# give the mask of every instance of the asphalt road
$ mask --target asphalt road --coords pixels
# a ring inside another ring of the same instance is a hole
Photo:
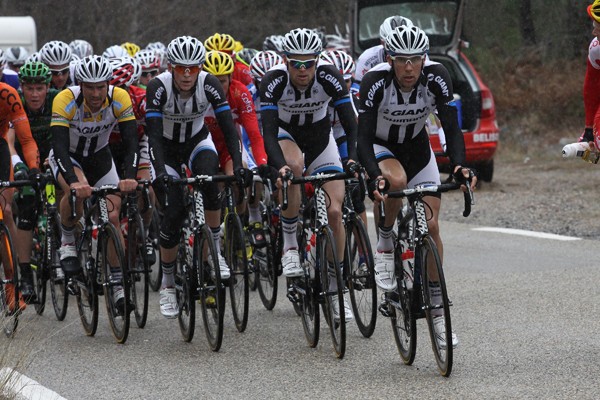
[[[25,311],[14,339],[0,338],[2,366],[12,364],[6,360],[19,360],[18,370],[68,399],[87,399],[292,398],[362,398],[553,399],[600,399],[598,372],[600,347],[596,336],[599,332],[600,274],[594,249],[598,247],[597,241],[560,241],[471,230],[474,226],[442,221],[448,289],[453,302],[452,321],[461,344],[455,351],[454,368],[450,378],[442,378],[437,371],[424,321],[419,321],[417,357],[413,366],[405,366],[398,355],[388,320],[379,315],[374,336],[365,340],[353,323],[348,330],[346,357],[342,360],[335,359],[325,323],[321,329],[321,339],[317,349],[307,347],[300,320],[284,295],[281,279],[278,302],[273,312],[264,309],[256,292],[252,293],[249,323],[245,334],[237,333],[228,309],[223,346],[217,354],[208,349],[200,317],[192,343],[182,342],[177,320],[166,320],[159,314],[157,293],[151,293],[151,309],[147,327],[142,330],[132,326],[126,345],[118,345],[111,335],[104,307],[96,337],[85,337],[73,300],[65,321],[57,322],[49,302],[44,316],[36,316],[32,308]]]

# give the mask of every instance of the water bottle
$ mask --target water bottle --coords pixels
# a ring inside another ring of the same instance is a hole
[[[585,161],[592,163],[597,164],[600,158],[600,154],[595,151],[596,150],[590,147],[588,142],[577,142],[565,145],[562,150],[562,154],[563,158],[580,157]]]

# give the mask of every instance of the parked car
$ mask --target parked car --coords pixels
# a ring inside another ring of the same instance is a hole
[[[456,103],[459,113],[459,123],[464,135],[467,165],[477,169],[480,179],[489,182],[493,179],[494,159],[499,140],[499,130],[496,118],[495,104],[490,89],[485,85],[473,65],[461,50],[468,45],[461,38],[464,9],[464,0],[351,0],[350,22],[353,54],[357,57],[366,49],[380,44],[379,27],[385,18],[394,15],[401,15],[409,19],[428,34],[430,45],[429,57],[445,66],[451,75]],[[444,155],[438,135],[434,132],[429,135],[441,171],[448,168],[449,160]]]

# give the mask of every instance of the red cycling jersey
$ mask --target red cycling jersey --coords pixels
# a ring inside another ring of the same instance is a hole
[[[35,168],[39,168],[39,155],[37,145],[32,135],[27,115],[24,109],[18,93],[16,89],[9,85],[4,83],[0,83],[0,136],[2,140],[6,140],[6,136],[9,128],[9,122],[13,125],[17,139],[21,145],[26,164],[30,169]]]
[[[245,85],[241,82],[231,78],[227,96],[227,100],[230,106],[235,123],[241,125],[247,133],[252,147],[252,154],[258,166],[262,165],[267,163],[267,156],[264,147],[264,143],[259,128],[254,105],[251,94]],[[213,141],[216,147],[220,159],[221,169],[231,159],[225,143],[224,136],[214,115],[211,109],[205,118],[205,123],[211,133]]]
[[[131,98],[133,109],[137,124],[138,136],[138,141],[142,138],[145,132],[146,99],[146,90],[137,86],[131,85],[127,90]],[[117,123],[114,130],[111,134],[109,141],[110,144],[119,143],[121,142],[121,136],[120,136]]]
[[[234,71],[232,75],[232,79],[240,82],[247,86],[254,83],[253,78],[250,67],[239,61],[235,61],[234,67]]]

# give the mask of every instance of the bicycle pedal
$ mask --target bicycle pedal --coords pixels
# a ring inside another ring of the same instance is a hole
[[[391,317],[391,313],[389,309],[389,303],[387,302],[382,302],[378,307],[379,312],[385,317]]]

